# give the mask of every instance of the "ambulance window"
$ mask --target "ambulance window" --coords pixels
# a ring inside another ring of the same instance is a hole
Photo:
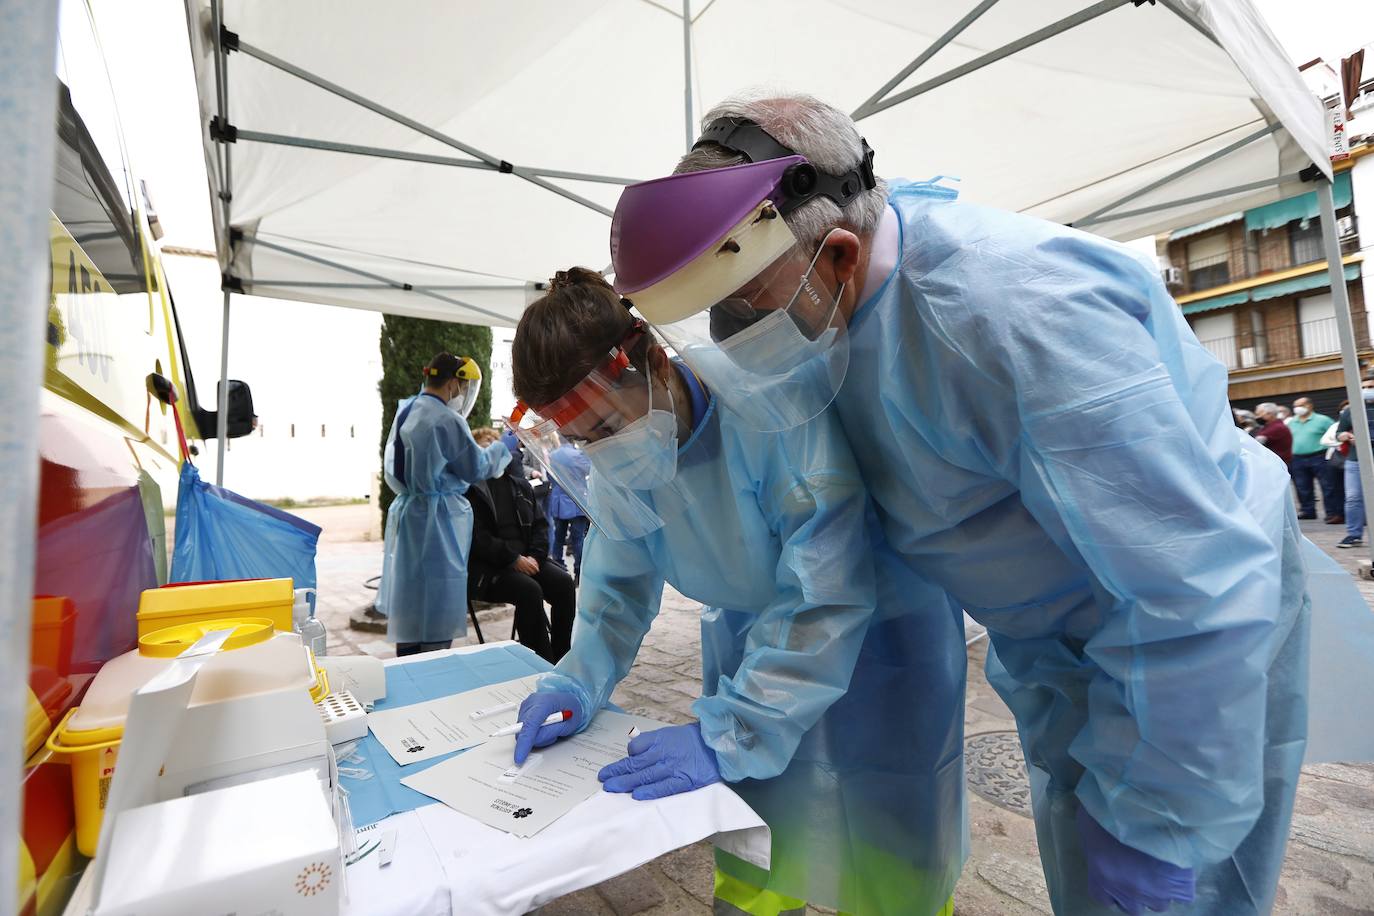
[[[57,138],[53,206],[55,214],[117,293],[147,291],[146,276],[137,231],[131,178],[122,146],[112,87],[84,4],[76,0],[64,0],[61,7],[57,68],[58,84]]]

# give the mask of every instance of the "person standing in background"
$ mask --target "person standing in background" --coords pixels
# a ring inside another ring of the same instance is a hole
[[[1347,535],[1336,546],[1345,549],[1362,546],[1365,523],[1365,513],[1357,450],[1354,444],[1353,424],[1350,405],[1342,411],[1336,425],[1338,441],[1347,445],[1343,472],[1345,495],[1345,522]],[[1371,407],[1371,402],[1374,398],[1374,380],[1366,379],[1362,385],[1364,406],[1372,428],[1374,428],[1374,411]]]
[[[582,509],[558,483],[554,480],[549,499],[550,512],[553,522],[552,555],[556,562],[561,562],[564,555],[565,543],[573,558],[574,582],[580,584],[580,574],[584,539],[590,523]],[[590,461],[582,451],[565,442],[551,454],[557,472],[565,479],[579,481],[584,485],[590,470]]]
[[[1348,447],[1337,439],[1338,431],[1337,424],[1333,423],[1322,436],[1321,443],[1326,450],[1325,457],[1330,475],[1334,484],[1334,498],[1333,505],[1339,509],[1340,514],[1326,518],[1326,524],[1344,524],[1345,491],[1344,486],[1344,468]],[[1343,400],[1337,410],[1337,418],[1345,411],[1349,404],[1349,400]]]
[[[1332,418],[1315,412],[1312,400],[1305,396],[1294,400],[1292,420],[1287,424],[1292,438],[1292,457],[1289,468],[1298,495],[1300,519],[1316,519],[1314,479],[1320,482],[1325,519],[1330,524],[1334,518],[1343,516],[1343,503],[1337,500],[1335,476],[1326,458],[1326,448],[1322,443],[1322,437],[1335,422]]]
[[[424,367],[422,392],[400,403],[384,452],[384,479],[397,497],[387,513],[382,574],[376,608],[388,617],[387,640],[396,644],[397,657],[450,647],[455,636],[466,634],[467,567],[472,535],[472,509],[464,494],[473,482],[499,475],[513,458],[509,449],[498,443],[479,448],[465,420],[480,392],[481,374],[474,360],[441,351]]]
[[[1279,407],[1270,401],[1256,406],[1254,412],[1261,425],[1252,434],[1255,439],[1275,453],[1284,463],[1286,467],[1291,464],[1293,438],[1292,434],[1279,416]]]

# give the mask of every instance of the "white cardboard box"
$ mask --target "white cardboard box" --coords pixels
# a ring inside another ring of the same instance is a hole
[[[319,779],[311,773],[296,773],[131,809],[120,814],[114,830],[96,916],[193,916],[333,916],[340,911],[342,868],[337,832]]]

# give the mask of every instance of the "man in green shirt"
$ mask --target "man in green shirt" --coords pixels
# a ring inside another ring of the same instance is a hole
[[[1336,524],[1343,521],[1343,507],[1338,498],[1336,476],[1326,457],[1327,448],[1319,441],[1334,421],[1329,417],[1315,412],[1311,398],[1301,397],[1293,402],[1293,416],[1287,423],[1293,439],[1290,472],[1298,494],[1300,519],[1316,519],[1313,478],[1320,481],[1326,523]]]

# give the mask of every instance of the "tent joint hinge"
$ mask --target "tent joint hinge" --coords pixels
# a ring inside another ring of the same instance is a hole
[[[244,294],[245,292],[242,279],[227,273],[221,274],[221,290],[234,293]]]
[[[510,174],[514,172],[515,166],[511,163],[502,159],[499,163],[498,168],[499,172],[503,174]]]
[[[220,191],[217,195],[218,199],[226,203],[232,202],[233,196],[231,192],[225,191]]]
[[[237,244],[244,239],[244,232],[241,228],[231,226],[229,229],[229,241],[231,245]]]
[[[401,285],[402,291],[413,291],[414,287],[411,283],[406,282]]]
[[[221,143],[236,143],[238,132],[237,128],[218,115],[213,115],[209,124],[209,133],[212,140]]]
[[[240,39],[238,33],[231,31],[225,26],[221,24],[220,29],[220,46],[227,52],[240,51]]]
[[[1314,163],[1299,171],[1298,176],[1299,180],[1303,182],[1310,182],[1325,176],[1322,170]]]
[[[1152,6],[1156,5],[1156,0],[1132,0],[1132,5],[1138,8],[1147,3]]]

